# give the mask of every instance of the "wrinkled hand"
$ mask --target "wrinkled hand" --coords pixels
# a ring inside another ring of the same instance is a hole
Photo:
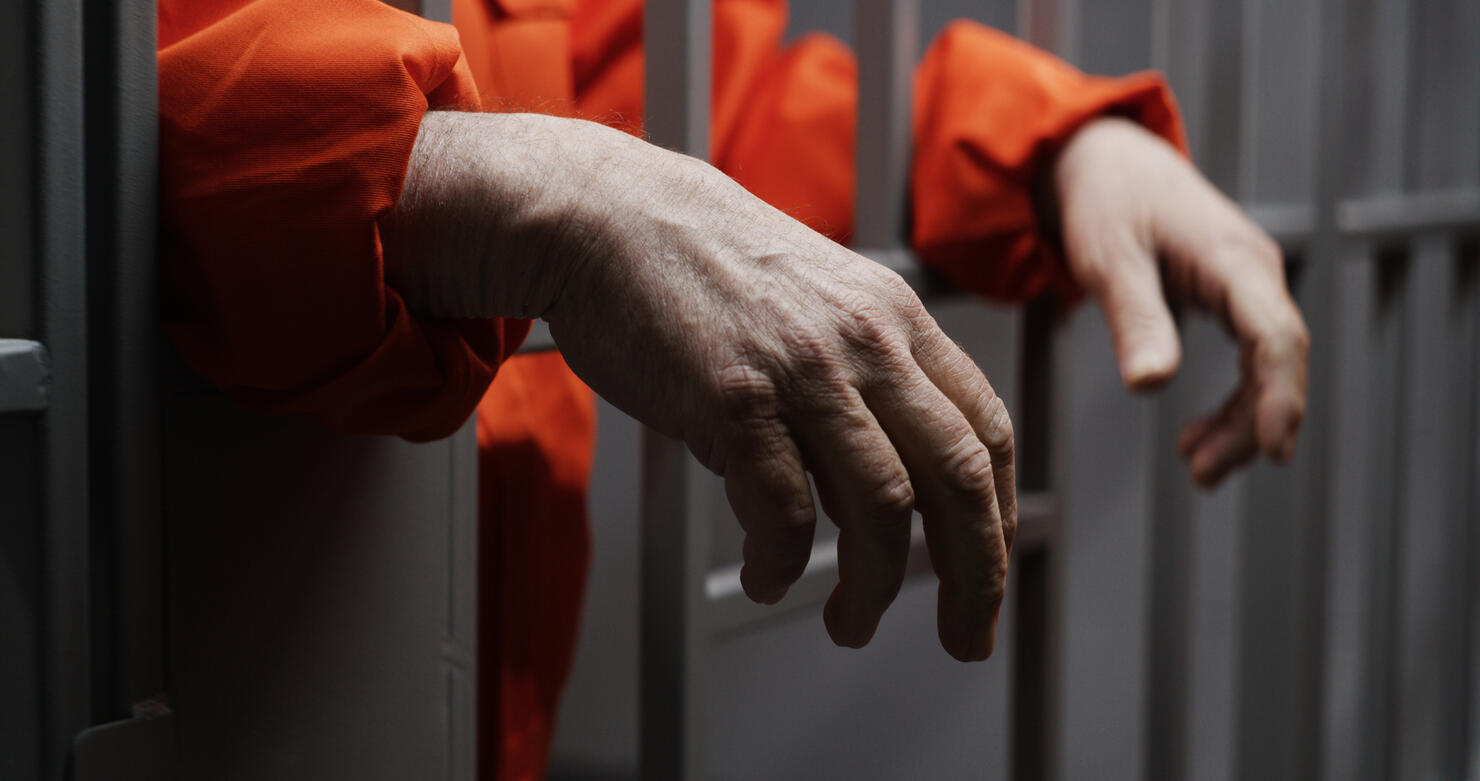
[[[568,364],[607,400],[665,434],[683,440],[704,465],[724,478],[728,499],[746,533],[741,583],[751,599],[774,604],[802,573],[811,552],[815,514],[806,472],[812,473],[825,511],[838,524],[840,580],[823,613],[830,636],[840,645],[864,646],[900,588],[906,567],[912,508],[924,516],[931,560],[940,579],[938,621],[941,644],[959,660],[988,657],[1005,584],[1008,551],[1016,526],[1012,428],[1004,406],[974,363],[942,332],[900,276],[832,242],[756,198],[710,165],[602,130],[587,143],[605,156],[594,165],[577,223],[602,226],[571,251],[584,257],[560,301],[546,316]]]
[[[902,585],[914,508],[922,513],[932,565],[940,579],[938,621],[941,644],[957,659],[983,659],[991,652],[1017,520],[1011,426],[1005,407],[973,362],[944,335],[900,276],[834,243],[767,205],[710,166],[591,123],[527,115],[430,113],[423,122],[401,200],[382,225],[387,277],[415,311],[442,316],[543,316],[571,368],[607,400],[660,432],[684,441],[705,466],[723,476],[731,505],[746,533],[741,583],[751,599],[775,603],[802,573],[810,555],[816,515],[807,476],[810,471],[825,511],[839,526],[839,582],[823,613],[828,632],[839,645],[864,646]]]
[[[1073,276],[1098,300],[1109,322],[1123,380],[1130,389],[1153,389],[1171,378],[1180,362],[1180,343],[1167,299],[1189,302],[1217,316],[1240,344],[1241,382],[1218,411],[1189,421],[1180,434],[1178,448],[1197,482],[1211,486],[1261,452],[1280,462],[1290,459],[1306,404],[1308,331],[1286,287],[1280,248],[1166,143],[1127,119],[1100,119],[1078,132],[1057,159],[1053,174],[1065,250]]]

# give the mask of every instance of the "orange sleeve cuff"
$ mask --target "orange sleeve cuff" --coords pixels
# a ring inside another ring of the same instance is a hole
[[[208,380],[255,410],[309,413],[338,431],[398,435],[421,441],[455,432],[476,406],[499,364],[517,345],[526,325],[496,321],[430,321],[413,316],[384,279],[377,220],[396,204],[422,116],[430,107],[474,109],[479,101],[453,28],[394,10],[376,0],[222,0],[164,0],[159,7],[162,293],[165,330],[187,362]]]
[[[1144,72],[1116,79],[1087,76],[1061,60],[1018,39],[971,22],[955,22],[934,42],[918,69],[915,82],[915,145],[912,175],[912,242],[922,260],[962,288],[998,299],[1028,300],[1050,290],[1070,301],[1081,295],[1056,245],[1043,231],[1033,200],[1033,182],[1078,129],[1091,120],[1111,113],[1133,119],[1186,153],[1186,142],[1174,99],[1159,74]]]

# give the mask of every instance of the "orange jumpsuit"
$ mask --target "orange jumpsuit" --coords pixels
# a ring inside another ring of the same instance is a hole
[[[642,113],[641,0],[455,0],[455,28],[422,20],[372,0],[162,0],[159,4],[162,292],[165,330],[188,363],[250,409],[308,413],[335,430],[429,439],[451,434],[477,408],[480,451],[480,710],[483,776],[518,779],[543,776],[559,693],[572,662],[589,545],[584,494],[594,439],[594,398],[554,354],[511,358],[529,324],[511,320],[434,320],[413,315],[383,278],[377,223],[398,197],[420,117],[428,108],[538,111],[590,118],[637,131]],[[917,71],[911,241],[922,259],[970,291],[1021,300],[1052,288],[1073,296],[1074,288],[1034,212],[1031,183],[1078,126],[1107,112],[1130,116],[1179,146],[1185,146],[1172,98],[1153,73],[1110,80],[1086,76],[1041,51],[979,25],[956,22],[932,44]],[[848,50],[833,38],[815,34],[783,47],[784,0],[714,0],[713,162],[751,190],[814,228],[845,241],[851,229],[855,66]]]

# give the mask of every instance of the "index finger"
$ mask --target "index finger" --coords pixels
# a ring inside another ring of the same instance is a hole
[[[1228,274],[1226,300],[1229,325],[1245,346],[1243,371],[1256,389],[1255,431],[1259,448],[1273,459],[1286,460],[1293,451],[1295,440],[1306,406],[1309,336],[1307,328],[1284,282],[1283,276],[1264,269]]]

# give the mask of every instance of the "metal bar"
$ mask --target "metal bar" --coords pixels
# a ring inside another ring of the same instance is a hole
[[[1476,503],[1472,477],[1480,463],[1480,444],[1475,437],[1480,428],[1480,360],[1451,360],[1452,356],[1480,356],[1480,248],[1471,245],[1455,247],[1455,259],[1449,267],[1449,291],[1445,325],[1446,425],[1441,433],[1446,464],[1444,517],[1447,524],[1443,566],[1449,576],[1440,588],[1454,603],[1448,615],[1446,658],[1439,661],[1450,677],[1440,694],[1439,776],[1465,778],[1472,730],[1480,718],[1469,698],[1470,688],[1480,677],[1472,660],[1478,647],[1467,628],[1480,602],[1474,588],[1480,581],[1480,562],[1474,554],[1476,542],[1480,542],[1480,503]]]
[[[705,648],[710,634],[705,592],[709,551],[709,520],[704,511],[710,506],[703,492],[712,478],[690,457],[684,445],[645,428],[642,445],[641,624],[640,778],[647,779],[695,779],[707,776],[703,749]]]
[[[1190,735],[1188,731],[1192,590],[1191,562],[1193,551],[1190,486],[1177,454],[1177,441],[1184,414],[1183,383],[1163,391],[1153,404],[1150,467],[1152,471],[1148,634],[1147,725],[1144,736],[1146,757],[1145,778],[1160,781],[1174,781],[1186,777]]]
[[[1381,241],[1390,241],[1429,232],[1480,231],[1480,188],[1464,187],[1423,192],[1385,194],[1344,200],[1338,207],[1337,227],[1345,236]]]
[[[45,410],[49,403],[48,387],[51,380],[46,351],[42,343],[21,339],[0,339],[0,414],[12,412],[31,412]]]
[[[418,13],[426,19],[449,23],[453,21],[452,14],[452,0],[416,0],[419,4]]]
[[[918,0],[855,0],[853,17],[858,66],[858,102],[856,156],[857,179],[853,246],[866,249],[889,249],[903,246],[907,237],[907,216],[911,154],[912,80],[918,35]]]
[[[1413,401],[1404,456],[1406,492],[1400,526],[1404,535],[1399,667],[1400,685],[1398,772],[1401,778],[1458,778],[1464,775],[1467,707],[1461,685],[1467,674],[1466,639],[1460,631],[1468,607],[1461,595],[1470,561],[1461,551],[1467,524],[1445,512],[1454,506],[1446,481],[1451,463],[1464,461],[1467,448],[1457,452],[1447,448],[1449,431],[1474,409],[1451,407],[1449,374],[1457,369],[1451,350],[1464,348],[1452,311],[1456,265],[1454,239],[1445,231],[1422,235],[1416,241],[1410,312],[1413,325],[1405,377]],[[1446,207],[1472,224],[1480,209],[1480,93],[1475,75],[1480,71],[1480,51],[1472,45],[1480,30],[1480,6],[1471,0],[1428,0],[1409,7],[1413,35],[1411,97],[1406,186],[1433,195],[1458,189],[1471,194],[1425,200],[1442,226]]]
[[[1235,766],[1235,778],[1310,779],[1320,776],[1325,647],[1326,546],[1330,499],[1332,411],[1322,403],[1309,404],[1295,461],[1283,471],[1257,467],[1249,477],[1244,529],[1245,572],[1240,613],[1241,639]],[[1335,259],[1341,250],[1335,227],[1335,204],[1340,192],[1343,160],[1344,49],[1346,0],[1320,0],[1315,83],[1321,86],[1316,97],[1314,153],[1314,230],[1305,262],[1294,285],[1315,346],[1310,356],[1308,393],[1312,400],[1333,398],[1334,296],[1336,292]],[[1246,154],[1241,167],[1247,173],[1254,163]],[[1253,185],[1245,173],[1243,187]]]
[[[1468,778],[1480,779],[1480,410],[1480,353],[1480,243],[1468,243],[1463,249],[1462,258],[1469,277],[1463,310],[1470,347],[1457,355],[1462,364],[1469,355],[1469,427],[1456,426],[1454,436],[1469,453],[1469,464],[1456,464],[1455,499],[1459,517],[1468,519],[1468,544],[1463,546],[1469,557],[1468,582],[1465,587],[1470,600],[1466,626],[1458,631],[1468,631],[1469,638],[1466,694],[1468,698],[1467,726],[1468,754]],[[1455,401],[1463,401],[1464,396],[1458,393]]]
[[[559,349],[550,333],[548,324],[542,320],[534,320],[531,325],[531,330],[518,351],[520,354],[543,352]]]
[[[154,2],[145,1],[84,0],[86,46],[88,203],[87,208],[90,366],[89,389],[93,469],[90,577],[94,667],[94,722],[127,718],[136,703],[156,699],[164,689],[163,544],[161,484],[160,342],[154,243],[157,194],[157,92]]]
[[[48,347],[53,373],[49,411],[44,418],[41,447],[43,512],[42,549],[43,570],[41,679],[44,693],[42,706],[44,778],[62,778],[72,737],[88,725],[91,700],[87,598],[89,470],[87,380],[87,308],[83,233],[78,227],[85,224],[82,41],[82,15],[80,0],[31,3],[34,92],[34,237],[39,268],[37,291],[40,339]]]
[[[1455,569],[1449,555],[1459,535],[1444,511],[1447,502],[1445,432],[1452,424],[1447,407],[1446,305],[1451,247],[1442,235],[1430,235],[1416,242],[1404,304],[1407,318],[1399,376],[1405,385],[1401,435],[1390,444],[1398,456],[1397,471],[1387,479],[1397,480],[1400,493],[1397,517],[1398,594],[1397,619],[1398,708],[1395,716],[1398,778],[1455,778],[1440,771],[1441,729],[1458,715],[1444,712],[1444,695],[1464,673],[1447,665],[1446,648],[1459,639],[1452,629],[1462,621],[1455,612],[1460,596],[1454,589]]]
[[[448,777],[457,781],[472,781],[478,777],[479,722],[478,717],[479,635],[478,626],[479,554],[477,421],[471,418],[447,443],[448,465],[448,528],[446,534],[446,569],[448,599],[441,647],[442,667],[446,682],[447,762]]]
[[[1382,781],[1396,776],[1395,738],[1398,701],[1397,665],[1399,532],[1401,457],[1395,445],[1402,439],[1403,382],[1402,349],[1407,328],[1405,298],[1408,260],[1403,254],[1389,253],[1378,257],[1373,277],[1377,292],[1376,351],[1378,355],[1372,415],[1376,423],[1373,441],[1386,444],[1371,461],[1368,486],[1372,511],[1368,536],[1364,599],[1370,616],[1365,628],[1367,645],[1361,687],[1365,695],[1358,724],[1357,748],[1364,756],[1358,765],[1359,781]]]
[[[1013,781],[1049,781],[1058,778],[1058,749],[1057,714],[1059,667],[1059,585],[1062,581],[1058,568],[1060,552],[1054,542],[1047,540],[1033,546],[1014,549],[1016,576],[1012,632],[1014,640],[1012,651],[1011,770]]]
[[[645,51],[645,107],[644,128],[649,141],[702,159],[709,158],[709,133],[712,15],[710,0],[650,0],[644,15],[644,39],[648,44]]]
[[[650,429],[642,430],[642,507],[640,607],[641,617],[640,664],[641,687],[639,764],[641,778],[662,781],[705,777],[703,677],[709,628],[706,622],[704,588],[709,559],[709,519],[704,512],[712,479],[689,455],[685,446]],[[645,129],[651,142],[701,158],[709,157],[711,6],[709,0],[649,0],[644,16],[645,65]]]
[[[1314,228],[1314,211],[1310,203],[1251,203],[1241,204],[1251,219],[1280,244],[1281,248],[1288,254],[1298,253],[1304,250]]]

